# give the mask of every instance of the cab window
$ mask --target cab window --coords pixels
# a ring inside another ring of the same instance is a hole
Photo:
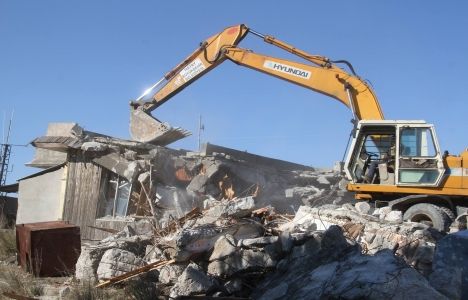
[[[402,128],[400,135],[400,156],[405,157],[436,157],[436,149],[433,141],[433,137],[430,128]]]

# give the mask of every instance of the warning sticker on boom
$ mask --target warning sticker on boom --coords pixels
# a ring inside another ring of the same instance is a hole
[[[205,65],[203,63],[200,59],[199,57],[182,69],[179,74],[180,74],[184,81],[186,82],[190,80],[206,69]]]

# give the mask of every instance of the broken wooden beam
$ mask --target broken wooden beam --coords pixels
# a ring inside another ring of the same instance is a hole
[[[94,226],[88,225],[88,227],[94,229],[99,230],[110,233],[115,234],[119,232],[119,230],[108,228]]]
[[[118,276],[109,279],[95,286],[97,288],[105,287],[114,284],[119,283],[139,275],[145,273],[146,273],[158,267],[159,267],[171,264],[175,262],[175,260],[170,260],[168,261],[159,261],[155,262],[134,270]]]

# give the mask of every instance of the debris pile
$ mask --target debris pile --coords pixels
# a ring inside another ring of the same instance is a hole
[[[366,214],[359,211],[359,205],[326,205],[318,207],[301,206],[295,215],[277,213],[272,206],[258,207],[255,197],[248,197],[209,201],[203,210],[195,209],[182,218],[175,220],[164,228],[155,229],[144,234],[137,234],[131,227],[90,247],[85,247],[77,265],[76,278],[103,282],[107,285],[114,283],[113,277],[131,273],[130,280],[145,281],[160,296],[178,297],[202,295],[216,297],[229,297],[263,299],[307,299],[342,298],[394,299],[413,297],[420,299],[444,299],[462,294],[461,290],[466,281],[466,267],[451,264],[448,260],[450,256],[444,252],[449,243],[458,243],[466,248],[467,236],[460,233],[442,238],[440,233],[423,224],[405,222],[401,220],[385,220],[385,210],[370,211]],[[431,265],[435,250],[438,263]]]
[[[414,298],[435,299],[458,298],[468,293],[468,268],[464,262],[468,259],[466,230],[446,237],[424,224],[404,222],[401,213],[388,207],[373,208],[366,202],[355,203],[352,195],[345,191],[346,181],[334,170],[322,170],[209,144],[197,152],[166,148],[164,140],[159,144],[143,143],[121,140],[86,131],[74,124],[50,130],[51,134],[37,139],[33,143],[39,150],[31,165],[56,166],[21,182],[19,186],[35,188],[41,181],[33,178],[58,178],[61,187],[63,174],[67,174],[66,192],[58,194],[56,206],[63,210],[60,215],[80,227],[84,245],[77,263],[75,277],[83,282],[94,282],[98,288],[114,285],[139,283],[152,298],[216,297],[228,299],[299,299],[356,298],[383,299]],[[453,247],[457,249],[456,258],[451,255]],[[62,150],[66,155],[50,154]],[[24,204],[36,199],[24,199]],[[36,216],[27,211],[25,216]]]

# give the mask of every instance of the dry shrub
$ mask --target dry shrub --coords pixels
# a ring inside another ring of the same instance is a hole
[[[24,272],[18,267],[14,265],[0,265],[0,295],[6,292],[14,293],[22,296],[31,297],[35,297],[43,295],[43,285],[38,281],[30,274]]]
[[[16,254],[16,240],[15,231],[12,229],[0,229],[0,261],[7,259]]]
[[[78,284],[73,286],[72,285],[72,290],[69,299],[78,300],[96,300],[119,299],[128,299],[124,295],[122,291],[119,291],[114,289],[110,289],[96,288],[92,282],[88,281],[83,281]]]
[[[141,300],[147,300],[158,299],[159,294],[160,294],[154,282],[148,282],[145,280],[137,279],[135,280],[131,280],[126,283],[125,289],[124,289],[128,299]]]

